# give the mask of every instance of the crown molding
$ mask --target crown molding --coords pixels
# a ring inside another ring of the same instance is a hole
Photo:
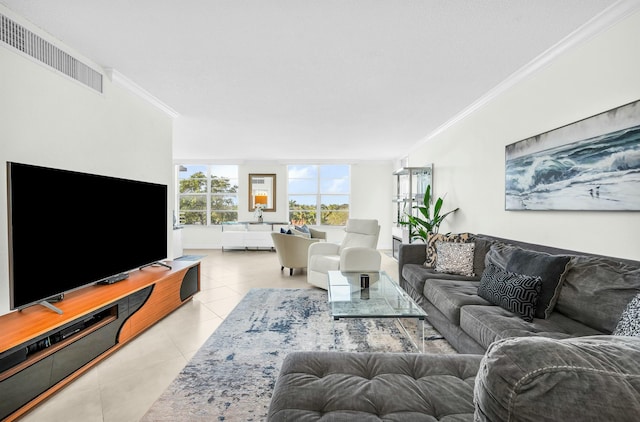
[[[512,87],[554,61],[563,54],[608,29],[627,17],[640,10],[640,0],[619,0],[585,23],[547,50],[539,55],[459,113],[429,134],[412,149],[413,151],[446,130],[464,119]]]
[[[106,68],[105,71],[111,80],[113,82],[118,84],[151,104],[167,114],[172,118],[177,118],[180,114],[160,100],[116,70],[112,68]]]

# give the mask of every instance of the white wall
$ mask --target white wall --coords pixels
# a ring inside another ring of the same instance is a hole
[[[378,249],[390,250],[392,248],[391,231],[394,210],[392,200],[394,192],[394,177],[392,173],[395,169],[391,161],[382,163],[359,163],[352,166],[351,176],[352,180],[351,199],[351,218],[377,219],[381,227],[378,245]]]
[[[351,205],[350,214],[351,218],[378,219],[381,226],[381,231],[378,245],[378,249],[391,249],[391,229],[393,210],[391,199],[393,190],[393,166],[391,161],[387,162],[359,163],[351,165]],[[239,166],[239,221],[251,221],[255,220],[253,213],[248,211],[248,173],[255,173],[277,174],[277,208],[275,213],[264,213],[264,221],[288,221],[287,166],[282,164],[247,164]],[[184,249],[216,249],[221,247],[221,226],[204,227],[188,226],[183,229],[182,237]],[[327,232],[327,241],[339,243],[344,235],[343,227],[317,226],[317,228]]]
[[[275,222],[284,222],[288,221],[288,214],[287,205],[288,201],[287,194],[287,167],[283,165],[271,164],[263,164],[253,165],[247,164],[245,165],[240,165],[238,169],[238,178],[239,176],[238,187],[239,194],[238,203],[238,221],[255,221],[256,219],[253,211],[249,211],[249,199],[248,195],[249,189],[249,174],[276,174],[276,212],[264,212],[263,217],[264,221]]]
[[[640,212],[504,211],[504,161],[506,145],[640,99],[640,13],[636,13],[613,27],[578,46],[511,88],[469,116],[438,135],[410,154],[409,160],[412,165],[428,162],[434,162],[435,194],[439,196],[448,192],[444,208],[459,206],[461,210],[454,214],[444,229],[456,232],[471,231],[588,252],[640,260]]]
[[[6,173],[4,166],[6,161],[11,161],[167,184],[169,188],[169,198],[174,196],[172,171],[172,120],[163,112],[104,77],[104,94],[99,93],[3,45],[0,49],[0,169],[0,315],[9,311],[8,253]],[[39,248],[37,226],[33,227],[35,266],[38,254],[48,252]],[[0,11],[38,34],[38,30],[0,6]],[[172,233],[170,229],[172,208],[170,209],[167,227],[167,236],[170,252]],[[50,40],[70,53],[74,51],[54,40]],[[52,269],[52,275],[64,272],[59,269]],[[69,253],[71,265],[74,257],[72,249]],[[90,62],[73,53],[86,63]],[[49,204],[56,207],[62,204]]]

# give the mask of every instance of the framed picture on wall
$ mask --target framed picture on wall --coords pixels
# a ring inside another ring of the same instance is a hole
[[[249,182],[248,197],[249,211],[256,211],[258,208],[264,211],[276,212],[276,174],[249,174]]]
[[[556,129],[507,145],[505,149],[505,210],[576,210],[599,211],[640,211],[640,100],[619,107]]]

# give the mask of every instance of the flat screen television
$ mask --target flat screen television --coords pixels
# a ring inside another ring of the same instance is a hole
[[[10,309],[21,309],[89,284],[95,283],[167,258],[167,189],[166,185],[17,163],[7,162],[8,193]]]

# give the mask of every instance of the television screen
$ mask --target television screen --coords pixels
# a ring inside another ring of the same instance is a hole
[[[158,184],[9,162],[7,166],[8,188],[10,303],[11,309],[21,308],[74,289],[167,258],[167,185]]]

